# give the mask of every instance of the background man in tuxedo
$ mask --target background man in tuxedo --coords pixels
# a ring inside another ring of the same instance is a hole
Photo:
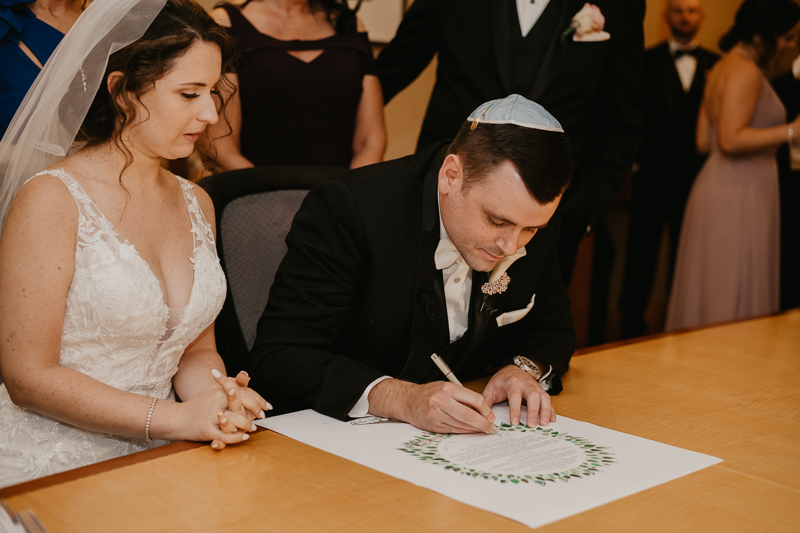
[[[622,312],[622,335],[627,338],[645,335],[646,327],[643,316],[653,284],[663,228],[668,223],[670,278],[674,264],[684,210],[692,184],[706,157],[698,154],[695,141],[697,119],[703,96],[707,72],[720,56],[699,46],[694,39],[704,18],[699,0],[672,0],[667,3],[664,16],[672,35],[667,40],[645,52],[644,103],[645,135],[639,158],[640,170],[633,178],[630,225],[625,268],[625,277],[620,304]]]
[[[560,218],[553,215],[568,181],[571,164],[567,139],[556,120],[538,105],[515,95],[480,106],[462,127],[452,145],[440,142],[416,155],[351,171],[340,179],[325,182],[309,192],[286,239],[288,250],[277,272],[251,355],[252,388],[268,392],[276,413],[309,408],[340,419],[371,414],[407,421],[425,430],[441,432],[492,432],[491,405],[509,399],[512,423],[519,423],[521,400],[528,402],[528,425],[547,424],[556,418],[546,391],[559,392],[575,343],[567,295],[561,284],[555,250]],[[429,356],[438,352],[462,381],[479,377],[490,367],[499,368],[481,395],[447,382]],[[503,289],[488,274],[499,265],[510,279]]]
[[[516,92],[541,104],[562,124],[569,139],[573,163],[571,184],[561,203],[562,225],[558,252],[564,284],[568,286],[580,241],[608,209],[633,165],[641,136],[640,98],[642,69],[644,0],[595,0],[605,19],[606,40],[575,40],[573,35],[563,36],[573,18],[584,6],[585,0],[415,0],[407,12],[394,39],[378,57],[377,68],[386,102],[414,80],[438,52],[436,81],[422,126],[417,149],[422,149],[441,139],[452,139],[466,113],[484,101]]]

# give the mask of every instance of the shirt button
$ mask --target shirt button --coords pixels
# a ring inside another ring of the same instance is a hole
[[[458,283],[462,280],[461,279],[460,277],[456,277],[455,279],[454,277],[454,282],[457,283]]]

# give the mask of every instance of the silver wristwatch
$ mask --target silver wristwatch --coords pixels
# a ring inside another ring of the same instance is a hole
[[[538,367],[529,359],[525,357],[521,356],[516,356],[513,360],[514,364],[524,371],[531,375],[537,382],[541,379],[542,375]]]
[[[549,367],[546,373],[543,376],[540,370],[533,361],[523,356],[515,356],[513,363],[521,369],[529,374],[547,390],[549,389],[549,385],[548,379],[552,373],[552,366],[548,365]],[[545,382],[548,386],[544,387]]]

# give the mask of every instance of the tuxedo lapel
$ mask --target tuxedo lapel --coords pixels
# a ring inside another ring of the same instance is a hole
[[[492,0],[490,3],[490,10],[493,44],[495,61],[504,90],[508,94],[513,93],[513,83],[511,54],[509,47],[509,36],[508,32],[515,29],[509,27],[510,14],[509,9],[516,9],[514,2],[499,0]]]
[[[561,0],[561,11],[559,17],[559,21],[551,38],[547,53],[543,61],[542,66],[534,79],[533,85],[530,89],[528,99],[538,102],[541,96],[551,83],[554,77],[559,64],[568,47],[574,44],[569,37],[565,42],[561,43],[561,35],[565,29],[569,26],[572,17],[583,4],[572,0]]]
[[[416,381],[428,374],[432,363],[430,355],[449,343],[449,332],[442,274],[435,266],[434,256],[439,240],[440,233],[438,199],[438,173],[448,146],[444,146],[433,159],[424,180],[423,187],[423,215],[415,284],[414,307],[410,347],[405,367],[397,377]]]

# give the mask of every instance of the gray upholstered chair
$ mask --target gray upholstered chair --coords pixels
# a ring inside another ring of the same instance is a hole
[[[261,167],[221,173],[205,178],[199,183],[210,195],[215,207],[217,231],[217,250],[228,281],[228,292],[224,306],[216,321],[215,332],[218,351],[223,358],[229,376],[248,368],[248,354],[255,340],[258,321],[264,310],[275,273],[286,251],[285,239],[295,214],[308,191],[320,182],[341,174],[345,169],[333,167]]]

